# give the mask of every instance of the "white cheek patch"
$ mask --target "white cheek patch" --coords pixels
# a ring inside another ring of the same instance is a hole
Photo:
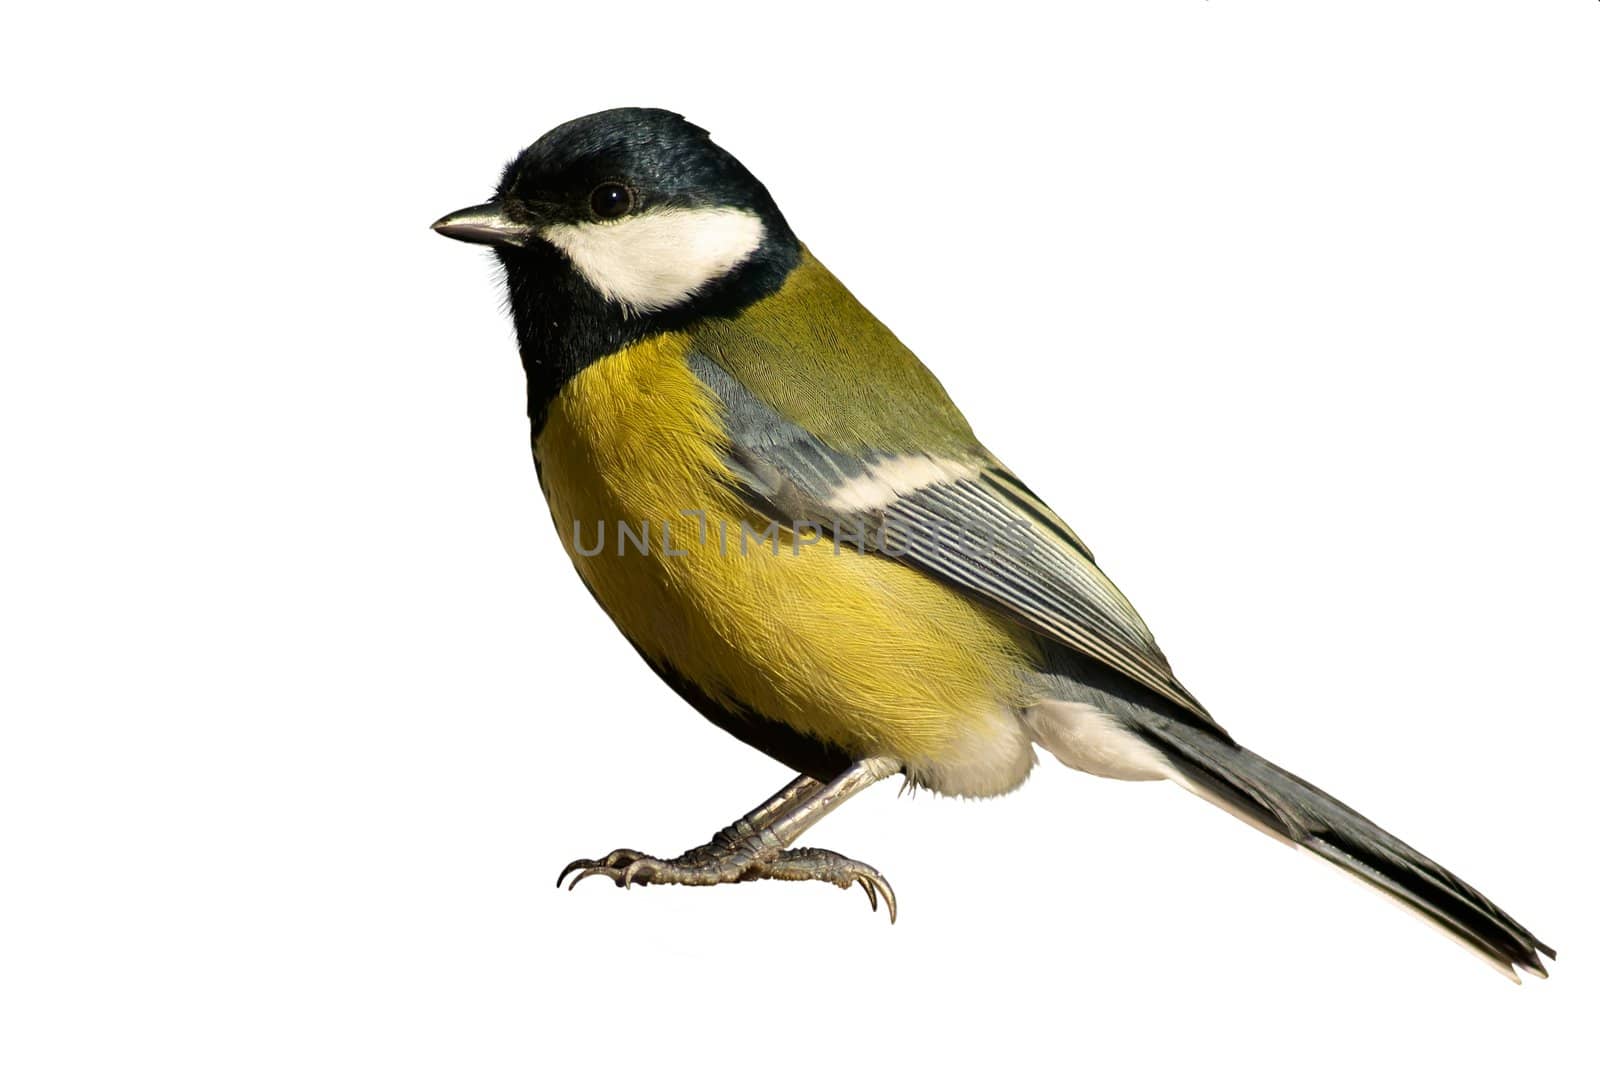
[[[761,245],[765,228],[755,213],[726,207],[695,209],[666,208],[610,222],[552,225],[543,231],[543,237],[564,253],[589,284],[604,297],[622,305],[626,311],[639,314],[665,309],[684,301],[740,264]]]

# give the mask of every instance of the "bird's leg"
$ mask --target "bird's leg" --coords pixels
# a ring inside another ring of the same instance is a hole
[[[558,879],[558,885],[575,871],[579,872],[568,888],[591,875],[605,875],[622,887],[638,884],[710,885],[765,879],[826,881],[843,888],[860,883],[875,910],[881,892],[893,922],[897,905],[890,885],[874,868],[830,851],[818,849],[789,849],[795,840],[834,807],[867,786],[900,770],[899,763],[882,757],[857,762],[839,777],[826,784],[802,774],[770,799],[715,835],[711,841],[668,861],[627,849],[618,849],[599,861],[580,860],[566,866]]]
[[[800,775],[762,804],[715,834],[710,842],[690,850],[682,858],[700,858],[733,852],[745,841],[756,838],[780,816],[825,786],[823,782],[805,775]]]

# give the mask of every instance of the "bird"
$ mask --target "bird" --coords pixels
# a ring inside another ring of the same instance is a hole
[[[1556,952],[1466,882],[1330,795],[1237,743],[1178,679],[1148,628],[1081,538],[978,438],[933,373],[800,242],[765,186],[706,131],[671,110],[618,107],[555,126],[510,161],[488,201],[441,217],[431,227],[445,237],[489,247],[500,264],[526,381],[533,459],[561,544],[591,595],[660,678],[706,719],[793,770],[794,780],[701,845],[668,859],[626,848],[566,865],[556,885],[602,876],[619,885],[716,885],[766,879],[858,886],[895,921],[898,898],[878,869],[833,851],[795,844],[826,812],[874,783],[900,775],[909,787],[962,797],[997,797],[1021,786],[1043,750],[1071,769],[1117,780],[1169,780],[1284,842],[1314,854],[1397,900],[1508,975],[1545,974]]]

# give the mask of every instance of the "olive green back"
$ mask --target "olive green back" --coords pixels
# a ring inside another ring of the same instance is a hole
[[[807,429],[828,446],[849,454],[927,452],[951,456],[982,451],[970,428],[935,376],[812,255],[803,249],[801,261],[778,293],[754,303],[732,317],[707,317],[688,329],[694,349],[712,360],[787,419]]]

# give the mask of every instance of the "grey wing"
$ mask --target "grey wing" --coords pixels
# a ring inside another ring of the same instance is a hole
[[[692,358],[695,372],[721,399],[730,440],[725,460],[737,487],[753,508],[779,521],[814,523],[836,540],[882,553],[927,573],[983,601],[1037,633],[1109,667],[1214,725],[1197,700],[1177,681],[1150,632],[1126,598],[1099,569],[1084,542],[1014,475],[980,448],[961,456],[891,454],[847,455],[828,446],[763,403],[710,359]]]

